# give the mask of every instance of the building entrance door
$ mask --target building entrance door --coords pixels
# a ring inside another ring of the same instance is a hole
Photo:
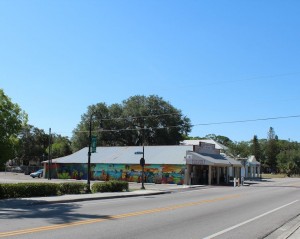
[[[209,173],[208,166],[206,165],[193,165],[192,170],[193,170],[192,173],[193,177],[191,182],[193,186],[194,185],[207,185],[208,183],[208,171]]]

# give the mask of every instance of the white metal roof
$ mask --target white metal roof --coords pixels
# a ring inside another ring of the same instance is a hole
[[[139,164],[140,160],[142,156],[143,146],[118,146],[116,147],[97,147],[96,153],[92,153],[91,158],[91,163],[128,164]],[[187,146],[177,145],[172,146],[144,146],[144,157],[147,164],[186,164],[185,158],[187,150],[192,150],[193,146],[189,145]],[[88,148],[86,147],[70,155],[52,160],[53,163],[87,163],[88,159]],[[139,152],[138,154],[135,152]]]
[[[247,165],[260,165],[260,162],[257,161],[255,156],[253,155],[252,155],[248,157],[247,161]]]
[[[191,151],[187,153],[187,157],[191,156],[193,160],[199,160],[202,162],[204,162],[204,165],[221,166],[229,166],[242,167],[242,163],[229,157],[224,154],[201,154]],[[196,165],[196,162],[195,163]]]
[[[226,150],[229,148],[219,143],[212,139],[202,139],[200,140],[185,140],[180,142],[180,145],[199,145],[200,142],[211,144],[215,144],[215,148],[221,150]]]

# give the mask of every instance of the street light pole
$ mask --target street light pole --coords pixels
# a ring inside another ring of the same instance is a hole
[[[51,140],[52,142],[51,133],[51,128],[49,128],[49,142],[48,157],[48,180],[51,180],[51,168],[52,164],[51,157],[51,142],[52,144]]]
[[[145,128],[144,124],[144,120],[143,122],[143,127],[142,136],[143,152],[142,165],[141,163],[142,167],[142,185],[141,189],[145,189],[144,184],[145,178],[144,174],[145,175],[144,169],[145,163],[144,147],[145,137],[144,132],[145,134],[144,129],[145,131],[144,126]]]
[[[143,155],[142,170],[142,185],[141,189],[145,189],[144,184],[144,167],[145,163],[144,152],[144,144],[143,147]]]
[[[92,120],[93,112],[90,116],[89,125],[89,137],[88,154],[88,160],[87,177],[87,186],[86,193],[91,193],[90,182],[90,168],[91,152],[91,138],[92,124]]]
[[[86,193],[91,193],[90,181],[91,175],[91,153],[92,135],[92,119],[94,115],[97,112],[92,112],[89,119],[89,136],[88,153],[88,159],[87,176],[87,184]],[[100,112],[98,113],[100,116],[100,128],[102,128],[102,116]]]

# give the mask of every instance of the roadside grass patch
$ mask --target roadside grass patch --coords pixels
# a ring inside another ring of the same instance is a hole
[[[285,174],[262,174],[262,178],[270,179],[273,178],[284,178],[288,176]]]

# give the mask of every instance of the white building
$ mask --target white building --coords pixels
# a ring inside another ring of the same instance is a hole
[[[254,155],[252,155],[247,158],[241,159],[243,166],[242,170],[241,171],[241,176],[245,178],[246,179],[255,179],[260,178],[261,170],[261,165],[256,159]]]
[[[221,153],[221,149],[217,149],[215,144],[200,142],[199,145],[193,145],[193,151],[187,151],[186,159],[186,163],[185,184],[209,184],[207,185],[216,184],[229,184],[233,178],[241,178],[241,169],[242,165],[241,162],[236,160]]]

